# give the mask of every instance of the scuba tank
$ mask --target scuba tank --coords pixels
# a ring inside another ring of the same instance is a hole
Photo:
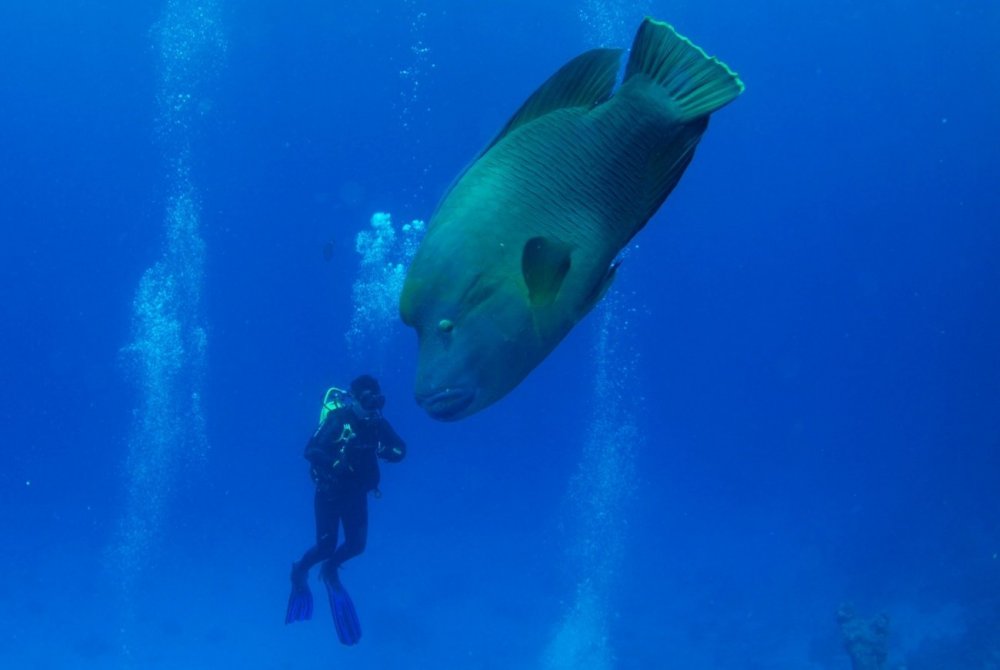
[[[347,391],[336,387],[331,387],[325,393],[320,412],[319,424],[321,427],[330,412],[346,406],[351,402]]]

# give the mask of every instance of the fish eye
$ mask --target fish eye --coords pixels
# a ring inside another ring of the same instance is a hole
[[[452,321],[448,319],[441,319],[438,324],[438,328],[441,332],[448,333],[452,331],[454,327],[454,325]]]

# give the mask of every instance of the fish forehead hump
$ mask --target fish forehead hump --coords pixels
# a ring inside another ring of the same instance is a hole
[[[494,224],[480,211],[467,213],[446,219],[440,218],[435,226],[427,235],[412,263],[404,285],[403,298],[404,312],[420,303],[428,308],[448,309],[475,299],[482,299],[482,290],[499,281],[515,281],[516,251],[511,230]]]

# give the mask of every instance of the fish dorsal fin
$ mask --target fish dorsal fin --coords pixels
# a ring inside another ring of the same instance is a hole
[[[529,300],[534,307],[548,306],[554,302],[571,265],[571,248],[566,242],[546,237],[539,236],[531,238],[525,243],[522,254],[522,275],[528,290]]]
[[[573,58],[541,85],[522,105],[480,155],[484,154],[508,134],[520,126],[558,109],[581,107],[589,108],[610,98],[616,83],[623,49],[593,49]]]
[[[498,133],[455,178],[441,196],[434,214],[472,166],[508,134],[518,127],[558,109],[578,107],[589,108],[610,98],[615,86],[624,51],[620,49],[593,49],[573,58],[538,88],[521,106]]]

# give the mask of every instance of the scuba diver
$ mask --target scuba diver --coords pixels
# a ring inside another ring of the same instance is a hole
[[[339,640],[346,645],[356,644],[361,638],[360,624],[352,600],[339,580],[338,569],[345,561],[362,553],[366,544],[368,517],[367,494],[372,491],[379,495],[378,485],[380,480],[379,458],[391,462],[400,462],[406,454],[406,445],[381,413],[385,400],[377,380],[369,375],[361,375],[352,381],[348,392],[333,387],[325,394],[318,427],[306,445],[304,455],[311,465],[310,473],[316,487],[314,502],[317,544],[307,550],[300,559],[292,564],[291,576],[292,588],[286,612],[285,623],[310,620],[313,610],[313,602],[308,583],[309,570],[322,561],[320,574],[326,588]],[[343,542],[337,543],[339,526],[343,526]]]

